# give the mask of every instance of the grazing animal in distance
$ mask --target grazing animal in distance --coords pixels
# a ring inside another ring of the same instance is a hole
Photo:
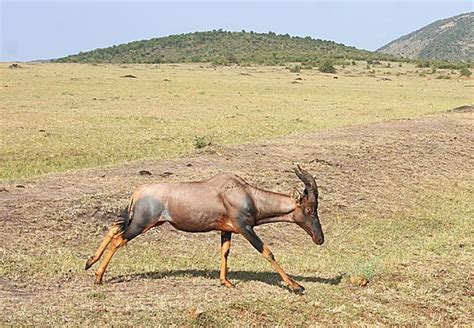
[[[206,232],[214,230],[221,230],[221,250],[220,281],[222,285],[229,287],[234,286],[227,278],[227,259],[230,250],[232,233],[240,234],[267,259],[279,274],[290,290],[296,293],[302,293],[304,288],[287,275],[276,261],[271,251],[255,232],[254,227],[263,224],[277,222],[290,222],[295,223],[307,232],[316,244],[320,245],[324,243],[324,236],[318,216],[318,189],[315,179],[306,171],[297,166],[293,171],[305,185],[304,192],[298,198],[254,187],[235,174],[221,173],[205,181],[175,183],[151,184],[140,187],[133,195],[128,208],[123,215],[123,220],[113,225],[104,237],[95,254],[88,259],[85,266],[86,270],[99,260],[105,251],[105,256],[96,273],[95,283],[101,285],[104,273],[112,257],[118,249],[137,236],[156,226],[167,222],[179,230],[190,232]]]

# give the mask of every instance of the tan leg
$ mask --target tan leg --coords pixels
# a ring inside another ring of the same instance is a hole
[[[104,258],[96,272],[95,284],[102,284],[102,282],[103,276],[108,265],[111,259],[115,253],[118,249],[119,248],[127,243],[127,239],[126,241],[122,236],[122,234],[121,234],[114,236],[108,247],[104,256]]]
[[[279,265],[276,261],[271,251],[256,234],[251,226],[244,226],[242,230],[241,229],[241,233],[262,255],[262,256],[268,260],[276,271],[278,272],[283,280],[287,285],[291,291],[299,294],[303,292],[304,288],[287,275]]]
[[[120,232],[120,228],[116,225],[113,225],[109,230],[103,239],[101,243],[97,249],[94,255],[90,257],[87,261],[85,266],[85,270],[87,270],[94,264],[98,261],[113,238],[116,235]]]
[[[280,275],[283,280],[292,291],[296,293],[301,293],[304,291],[304,287],[295,282],[292,278],[288,276],[276,261],[273,254],[267,246],[268,245],[264,244],[263,249],[262,256],[268,260],[273,267]]]
[[[221,232],[221,254],[220,275],[220,279],[221,285],[228,287],[234,287],[232,283],[227,279],[227,273],[228,269],[227,264],[227,259],[230,251],[231,241],[231,232]]]

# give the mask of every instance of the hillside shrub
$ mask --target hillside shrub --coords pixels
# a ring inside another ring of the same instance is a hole
[[[332,74],[336,73],[336,70],[331,61],[327,60],[323,62],[322,62],[320,66],[319,67],[319,71],[325,73],[332,73]]]
[[[464,67],[460,69],[460,76],[463,77],[467,77],[471,76],[472,72],[466,67]]]
[[[430,66],[430,63],[427,61],[418,61],[416,65],[417,68],[426,68]]]

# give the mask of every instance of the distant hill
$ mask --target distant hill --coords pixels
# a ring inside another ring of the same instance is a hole
[[[272,32],[266,33],[244,32],[228,32],[220,30],[183,34],[132,42],[115,46],[80,53],[54,60],[60,62],[98,63],[166,63],[189,62],[211,62],[217,64],[232,64],[230,63],[276,65],[291,62],[300,62],[317,65],[322,60],[330,59],[336,63],[343,63],[346,59],[363,60],[394,60],[398,59],[390,55],[361,50],[333,42],[307,37],[296,37],[287,35],[278,35]]]
[[[461,61],[474,61],[474,12],[459,15],[449,18],[437,21],[411,33],[391,42],[377,50],[377,52],[416,59],[438,60]]]

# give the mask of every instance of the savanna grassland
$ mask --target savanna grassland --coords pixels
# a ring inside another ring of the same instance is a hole
[[[22,68],[9,69],[7,64],[0,67],[1,84],[0,97],[2,145],[0,156],[0,179],[28,178],[47,173],[152,158],[166,158],[188,153],[195,148],[196,139],[223,145],[247,143],[262,139],[342,126],[404,118],[413,118],[472,103],[473,98],[469,91],[470,80],[458,79],[457,71],[441,70],[424,77],[418,76],[432,71],[407,64],[400,68],[395,62],[390,69],[384,64],[367,69],[364,61],[357,65],[340,68],[336,77],[313,70],[303,70],[299,73],[292,73],[284,67],[214,67],[206,65],[138,65],[22,64]],[[448,76],[452,79],[435,79],[439,76]],[[133,74],[136,78],[122,77]]]
[[[83,325],[135,326],[250,325],[286,326],[327,325],[470,325],[473,320],[473,181],[473,79],[459,77],[458,72],[417,68],[411,64],[385,63],[368,68],[365,62],[338,68],[338,74],[324,74],[312,69],[293,73],[284,67],[215,67],[205,64],[153,65],[92,65],[35,63],[12,69],[0,65],[1,160],[0,303],[0,325],[74,326]],[[265,260],[240,236],[234,236],[229,259],[229,279],[237,285],[232,290],[219,286],[219,233],[191,234],[177,231],[165,225],[140,236],[115,254],[102,286],[93,286],[93,271],[84,271],[85,260],[90,256],[120,208],[126,205],[133,189],[144,183],[203,179],[222,171],[235,172],[254,185],[289,194],[301,186],[291,169],[297,162],[315,175],[320,187],[320,215],[327,242],[317,247],[305,232],[292,224],[273,224],[255,229],[272,250],[282,267],[307,289],[303,296],[291,294]],[[151,171],[152,175],[138,175],[139,170]]]

